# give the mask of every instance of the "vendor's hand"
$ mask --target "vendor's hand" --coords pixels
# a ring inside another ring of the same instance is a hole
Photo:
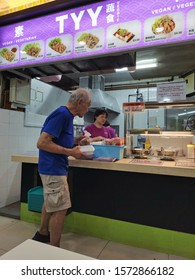
[[[98,137],[94,137],[93,140],[94,141],[101,141],[105,139],[105,138],[101,136],[96,136]]]
[[[90,143],[90,138],[85,136],[86,137],[82,138],[79,142],[79,145],[83,146],[84,145],[89,145]]]
[[[76,138],[76,142],[77,144],[82,146],[85,145],[89,145],[90,144],[90,140],[89,137],[85,136],[78,136],[80,137]]]

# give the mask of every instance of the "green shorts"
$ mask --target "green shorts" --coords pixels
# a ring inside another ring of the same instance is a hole
[[[50,212],[50,213],[59,211],[67,209],[71,207],[71,202],[70,197],[69,188],[67,180],[67,176],[60,176],[46,175],[40,174],[41,179],[43,184],[44,197],[44,201],[46,210],[46,212]]]

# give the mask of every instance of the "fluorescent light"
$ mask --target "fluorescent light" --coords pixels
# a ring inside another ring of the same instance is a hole
[[[156,63],[148,63],[150,64],[145,64],[141,65],[140,63],[140,65],[136,65],[136,69],[140,69],[153,68],[158,66],[158,64]]]
[[[135,70],[140,69],[150,68],[157,67],[158,65],[157,60],[155,57],[154,59],[150,59],[138,61],[136,63],[136,68],[128,67],[130,68],[126,67],[120,68],[115,69],[115,72],[120,72],[124,71],[135,72]]]
[[[155,58],[151,59],[147,59],[138,61],[136,61],[136,65],[145,64],[157,63],[157,59]]]
[[[136,62],[136,69],[143,69],[157,67],[158,65],[157,60],[155,57],[154,59],[150,59],[142,60]]]
[[[121,68],[115,69],[115,72],[119,72],[126,71],[129,69],[126,67]]]
[[[178,116],[180,116],[190,114],[195,113],[195,111],[188,111],[190,112],[182,113],[178,114]]]
[[[164,97],[163,102],[170,102],[172,100],[169,98],[165,98]]]

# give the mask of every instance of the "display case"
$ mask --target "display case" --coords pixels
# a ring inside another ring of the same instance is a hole
[[[141,102],[131,103],[123,103],[124,120],[124,124],[126,139],[126,157],[141,158],[141,159],[154,158],[158,158],[162,160],[174,161],[177,157],[195,158],[195,108],[195,102],[191,101],[192,102],[157,103],[151,102],[145,103]]]

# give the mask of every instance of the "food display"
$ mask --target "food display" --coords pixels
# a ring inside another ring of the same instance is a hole
[[[123,41],[127,42],[127,43],[132,40],[135,36],[135,35],[127,30],[128,29],[119,28],[113,35]]]
[[[55,51],[61,54],[65,52],[63,51],[65,51],[67,47],[63,44],[61,38],[55,38],[49,42],[49,47]]]
[[[169,33],[174,30],[175,26],[176,26],[174,21],[172,17],[168,15],[164,15],[166,16],[163,16],[157,19],[156,20],[152,26],[152,31],[153,33],[158,35],[159,34],[165,34]]]
[[[23,52],[30,56],[34,57],[38,57],[38,56],[41,51],[41,49],[39,43],[32,43],[25,45],[25,46],[23,50]]]
[[[123,146],[124,144],[124,138],[116,137],[115,138],[109,139],[105,139],[104,142],[105,145],[110,145],[119,146]]]
[[[82,43],[86,44],[87,47],[91,49],[92,49],[98,44],[99,40],[100,39],[96,36],[90,33],[83,33],[78,39],[77,41],[80,43]]]
[[[10,62],[15,58],[15,53],[17,50],[18,49],[14,48],[10,51],[9,49],[5,48],[4,48],[0,50],[0,55],[5,59]]]

